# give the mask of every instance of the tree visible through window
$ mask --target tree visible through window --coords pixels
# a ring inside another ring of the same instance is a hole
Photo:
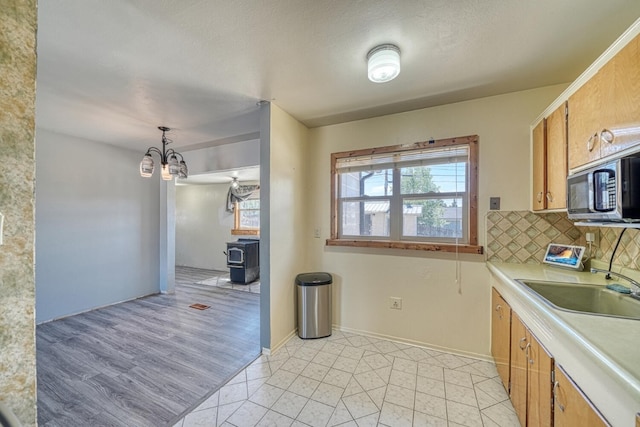
[[[332,154],[332,237],[327,244],[335,245],[391,247],[442,250],[449,250],[446,245],[453,245],[458,251],[462,245],[466,252],[481,253],[482,248],[477,246],[477,136],[416,143],[409,146],[386,147]]]

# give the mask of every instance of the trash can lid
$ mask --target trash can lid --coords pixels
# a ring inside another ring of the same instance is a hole
[[[296,275],[296,284],[303,286],[312,286],[328,284],[332,284],[332,277],[329,273],[323,272],[312,272],[310,273],[304,273]]]

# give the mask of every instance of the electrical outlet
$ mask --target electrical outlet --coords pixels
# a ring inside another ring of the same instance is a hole
[[[314,238],[320,238],[321,236],[321,231],[320,227],[316,227],[314,230]]]
[[[592,244],[597,246],[598,244],[598,240],[599,234],[598,236],[598,231],[593,231],[595,232],[589,232],[585,233],[585,239],[587,243],[592,243]]]
[[[396,297],[391,297],[389,298],[390,302],[390,308],[393,309],[402,310],[402,298]]]

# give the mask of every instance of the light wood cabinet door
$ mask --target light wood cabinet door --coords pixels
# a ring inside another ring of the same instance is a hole
[[[608,62],[590,79],[569,98],[568,135],[568,157],[569,169],[573,169],[600,158],[609,156],[637,144],[640,139],[640,35],[636,37]]]
[[[496,364],[497,370],[504,386],[507,391],[509,390],[510,363],[511,323],[511,308],[495,289],[492,287],[492,294],[491,351],[493,357]]]
[[[556,366],[555,371],[554,400],[555,398],[554,411],[554,427],[599,427],[608,425],[590,403],[587,399],[568,377],[560,367]]]
[[[515,313],[512,313],[511,387],[510,396],[521,426],[533,426],[550,427],[553,421],[552,414],[552,406],[553,386],[552,382],[553,360],[531,332],[526,327]]]
[[[629,43],[603,68],[608,85],[602,89],[602,96],[606,98],[603,107],[603,117],[601,133],[601,156],[608,156],[638,143],[640,135],[640,36],[638,36]]]
[[[561,209],[566,208],[566,180],[568,172],[567,159],[567,136],[566,113],[566,104],[563,104],[546,118],[546,194],[545,196],[547,209]]]
[[[546,190],[546,148],[545,125],[545,121],[544,119],[532,130],[533,158],[532,164],[533,172],[533,192],[532,209],[535,211],[544,209],[547,207],[545,194]]]
[[[552,374],[554,366],[553,359],[533,335],[527,330],[530,344],[528,354],[528,382],[527,386],[528,394],[527,419],[527,425],[531,426],[550,427],[553,422],[552,407],[553,391]]]
[[[526,328],[516,313],[512,313],[511,332],[511,358],[510,381],[510,397],[515,410],[521,425],[526,427],[527,407],[527,375],[528,359],[526,354],[530,345],[527,336],[527,332]]]
[[[600,148],[599,133],[601,129],[600,122],[600,100],[599,100],[601,76],[599,71],[581,87],[569,97],[568,104],[568,157],[569,169],[573,169],[600,158]]]

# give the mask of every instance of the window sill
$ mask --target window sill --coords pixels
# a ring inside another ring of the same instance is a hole
[[[326,246],[364,247],[369,248],[385,248],[411,250],[433,251],[442,252],[453,252],[477,254],[483,254],[483,247],[475,245],[459,245],[444,243],[430,243],[394,241],[362,240],[326,239]]]
[[[232,229],[231,231],[231,235],[252,235],[256,236],[260,234],[260,230],[258,229]]]

